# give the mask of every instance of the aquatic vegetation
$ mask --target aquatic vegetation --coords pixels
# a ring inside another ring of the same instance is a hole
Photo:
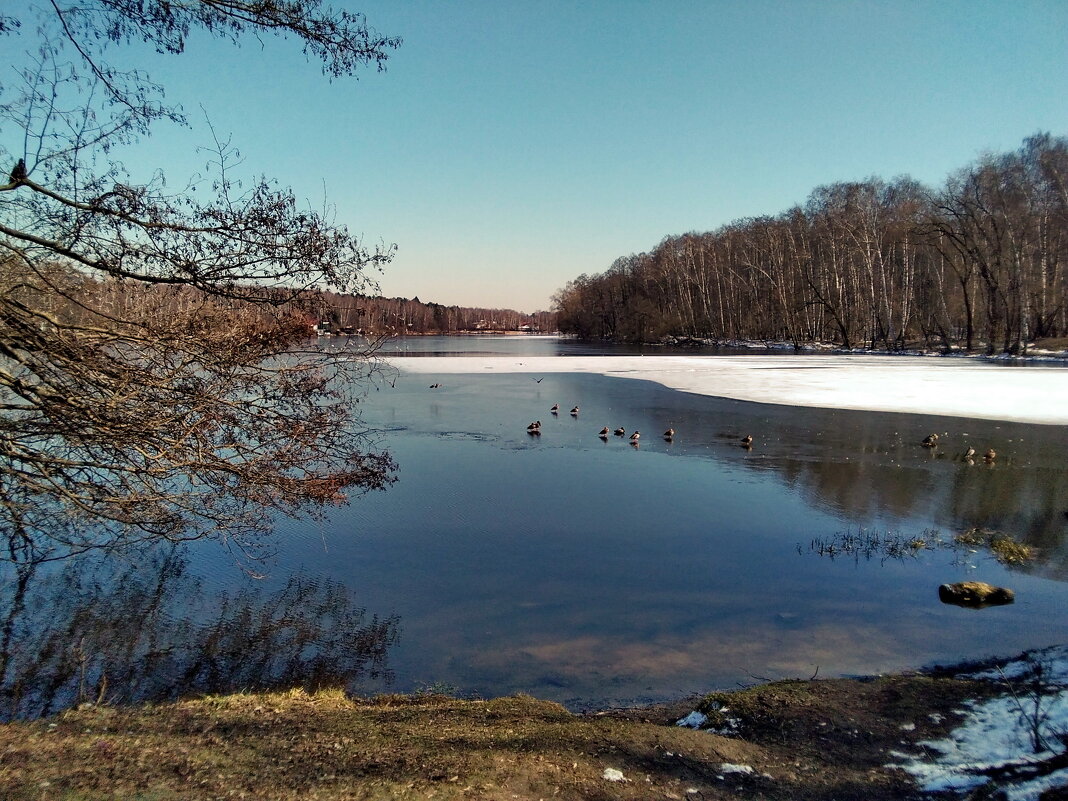
[[[954,537],[954,542],[959,545],[984,547],[988,548],[998,561],[1004,564],[1019,564],[1031,561],[1035,558],[1036,553],[1034,548],[1002,532],[983,529],[976,527],[960,533]]]
[[[857,560],[869,561],[874,558],[902,560],[907,557],[915,557],[920,551],[927,550],[949,549],[957,552],[985,548],[1002,564],[1022,564],[1037,558],[1035,549],[1005,533],[975,527],[959,533],[947,542],[937,530],[926,529],[917,537],[894,532],[884,532],[861,529],[855,532],[840,532],[828,537],[815,537],[810,542],[808,552],[832,559],[849,556]],[[798,544],[798,553],[802,552],[802,546]]]
[[[861,529],[856,532],[841,532],[829,537],[815,537],[810,542],[809,551],[823,557],[834,558],[848,556],[858,560],[862,558],[867,561],[876,557],[901,560],[907,557],[914,557],[920,551],[926,549],[936,549],[945,545],[938,531],[926,530],[918,536],[905,535],[897,532],[884,532]],[[798,545],[799,554],[803,549]]]

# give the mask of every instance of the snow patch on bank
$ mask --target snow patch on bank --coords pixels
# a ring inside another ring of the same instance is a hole
[[[680,727],[699,729],[704,726],[708,721],[708,717],[699,711],[695,710],[688,715],[677,721],[676,725]]]
[[[918,755],[891,754],[904,761],[894,765],[911,774],[924,791],[967,791],[988,783],[1004,791],[1009,801],[1036,801],[1046,789],[1068,785],[1068,768],[1050,771],[1039,764],[1063,754],[1068,746],[1068,648],[1062,647],[1030,652],[1000,668],[971,674],[965,677],[997,681],[1005,686],[1007,694],[998,698],[970,703],[963,721],[946,739],[916,743],[924,752]]]
[[[1051,788],[1068,786],[1068,768],[1052,769],[1062,763],[1047,764],[1068,750],[1068,645],[1028,652],[996,668],[960,675],[964,678],[992,681],[1005,688],[1005,695],[987,700],[967,702],[963,720],[945,739],[915,742],[917,753],[891,752],[887,755],[898,761],[888,766],[908,772],[924,792],[964,793],[986,784],[1005,793],[1009,801],[1037,801],[1042,793]],[[707,725],[709,717],[696,710],[675,722],[679,726],[701,729]],[[750,773],[749,766],[724,765],[718,766],[719,773]],[[916,724],[905,723],[899,729],[913,732]],[[928,717],[938,723],[942,716],[933,714]]]
[[[672,389],[710,396],[785,405],[938,415],[1056,425],[1068,425],[1068,368],[1022,367],[960,359],[915,359],[887,356],[834,355],[776,356],[665,356],[515,357],[388,357],[391,364],[406,373],[436,375],[507,373],[527,373],[537,376],[559,373],[585,373],[653,381]]]

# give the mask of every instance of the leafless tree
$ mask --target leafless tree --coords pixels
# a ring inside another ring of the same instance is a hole
[[[322,213],[300,208],[291,192],[264,178],[244,183],[233,172],[234,148],[218,138],[210,148],[212,181],[174,191],[160,174],[136,181],[116,159],[117,150],[139,144],[157,124],[185,124],[181,109],[165,104],[162,88],[121,58],[143,43],[162,53],[180,54],[194,29],[233,41],[271,33],[295,39],[329,76],[349,76],[368,64],[380,67],[399,40],[377,35],[359,15],[325,9],[319,0],[188,0],[49,0],[36,9],[0,18],[8,48],[28,37],[33,51],[16,81],[0,84],[0,165],[0,283],[0,527],[7,557],[26,564],[145,539],[219,536],[241,544],[268,528],[275,514],[314,514],[351,492],[379,488],[393,479],[389,454],[377,451],[355,412],[362,380],[374,366],[365,353],[329,354],[304,346],[317,313],[305,304],[315,288],[361,291],[372,285],[369,273],[390,261],[392,248],[370,248]]]
[[[665,238],[653,252],[619,259],[601,276],[581,276],[554,296],[561,331],[582,336],[632,340],[678,338],[804,342],[825,342],[891,350],[937,341],[940,348],[974,350],[982,342],[988,352],[1023,353],[1036,337],[1057,338],[1068,335],[1068,139],[1039,134],[1026,139],[1018,151],[984,157],[948,178],[941,190],[933,191],[906,177],[831,184],[815,188],[805,203],[778,215],[739,220],[707,233]]]

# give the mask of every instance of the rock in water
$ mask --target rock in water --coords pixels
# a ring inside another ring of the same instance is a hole
[[[984,582],[967,581],[950,584],[944,584],[939,587],[939,598],[943,603],[974,608],[982,608],[987,606],[1011,604],[1015,598],[1013,590],[1007,588],[997,587]]]

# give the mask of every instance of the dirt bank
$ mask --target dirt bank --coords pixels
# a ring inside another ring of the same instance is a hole
[[[942,675],[905,675],[890,677],[783,682],[651,708],[574,715],[556,704],[523,697],[473,701],[426,695],[350,699],[338,691],[232,695],[127,709],[86,706],[45,720],[0,725],[0,797],[7,799],[246,799],[329,800],[414,798],[463,799],[863,799],[867,801],[920,797],[910,777],[892,764],[891,752],[916,752],[920,741],[945,736],[961,718],[962,702],[996,693],[996,684]],[[700,706],[730,736],[673,725],[677,720]]]

